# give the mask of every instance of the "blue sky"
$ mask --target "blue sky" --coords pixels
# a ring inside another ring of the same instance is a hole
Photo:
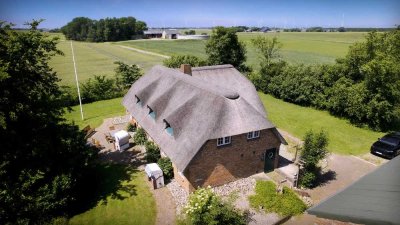
[[[180,27],[184,26],[197,27],[206,27],[218,25],[229,26],[239,25],[256,26],[299,27],[321,26],[326,27],[337,27],[343,25],[347,27],[392,27],[396,24],[400,24],[400,0],[307,0],[302,1],[286,0],[249,0],[245,1],[227,0],[204,0],[200,1],[180,0],[137,0],[133,1],[123,0],[39,0],[0,0],[0,19],[14,23],[19,27],[23,27],[24,22],[41,18],[46,20],[40,27],[53,28],[60,27],[64,25],[75,17],[82,16],[97,19],[108,17],[115,17],[132,16],[147,23],[149,27]]]

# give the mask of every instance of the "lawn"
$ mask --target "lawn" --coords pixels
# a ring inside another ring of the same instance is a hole
[[[295,193],[287,187],[283,187],[283,193],[279,195],[276,191],[276,185],[271,181],[263,181],[257,180],[255,190],[255,195],[249,196],[249,201],[251,206],[256,209],[259,209],[260,205],[267,213],[273,212],[277,213],[282,216],[297,215],[302,213],[307,207],[303,201],[299,199]]]
[[[360,155],[369,152],[371,144],[384,134],[383,133],[375,132],[365,128],[360,128],[350,124],[347,120],[338,118],[331,115],[326,111],[317,110],[312,108],[299,106],[294,104],[288,103],[265,94],[259,92],[259,95],[266,109],[268,118],[278,127],[290,133],[299,138],[302,138],[308,130],[318,131],[323,128],[328,133],[329,141],[328,149],[332,152],[340,154]]]
[[[122,98],[114,98],[116,99],[105,100],[91,103],[87,104],[83,104],[83,108],[84,120],[81,119],[80,109],[79,105],[72,107],[72,112],[66,112],[64,116],[68,121],[74,121],[76,125],[78,125],[81,129],[88,125],[92,127],[98,127],[103,123],[103,119],[116,116],[123,115],[125,114],[125,109],[122,105]]]
[[[78,42],[72,41],[73,44],[79,81],[82,82],[95,75],[103,75],[111,77],[115,74],[114,70],[116,66],[113,62],[117,61],[121,61],[128,64],[136,64],[146,71],[153,66],[162,63],[163,58],[156,56],[140,53],[119,47],[119,46],[108,43],[98,43]],[[62,85],[75,86],[75,78],[70,41],[61,40],[57,46],[65,54],[62,56],[58,55],[53,57],[50,61],[49,65],[57,72],[58,76],[61,80],[60,84]]]
[[[260,35],[271,37],[277,36],[283,45],[282,50],[282,58],[291,63],[303,63],[307,64],[320,63],[333,63],[336,58],[345,56],[350,45],[358,41],[362,41],[366,33],[360,32],[347,32],[343,33],[333,32],[314,32],[294,32],[292,33],[284,32],[282,33],[238,33],[239,40],[243,41],[246,45],[247,51],[247,64],[254,66],[258,66],[258,56],[254,47],[251,46],[250,40]],[[205,58],[206,54],[204,48],[206,41],[202,40],[136,40],[132,41],[116,42],[113,44],[120,44],[163,54],[167,55],[182,54],[191,54],[196,56]]]
[[[156,213],[155,201],[149,189],[146,177],[144,173],[125,165],[109,164],[101,164],[98,169],[98,174],[95,179],[99,182],[97,189],[92,192],[88,198],[89,201],[82,205],[81,213],[74,216],[69,220],[69,224],[74,225],[102,225],[100,224],[109,225],[131,224],[140,225],[152,225],[155,223]]]

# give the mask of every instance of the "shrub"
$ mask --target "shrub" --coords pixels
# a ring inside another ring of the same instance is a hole
[[[126,89],[130,88],[132,84],[138,80],[142,75],[143,74],[142,70],[138,66],[134,64],[132,65],[128,65],[120,61],[115,62],[113,63],[119,65],[115,68],[116,84],[120,89]]]
[[[136,128],[136,126],[134,124],[130,123],[128,123],[127,128],[126,128],[128,132],[135,132]]]
[[[282,216],[295,215],[301,214],[307,207],[303,201],[297,197],[297,196],[293,191],[286,187],[283,188],[283,193],[279,195],[276,191],[276,185],[271,181],[257,181],[255,190],[256,194],[249,197],[250,204],[252,207],[257,209],[261,207],[267,212],[275,212]]]
[[[134,142],[141,145],[145,144],[145,143],[147,139],[146,134],[143,128],[138,128],[136,131],[135,135],[134,133]]]
[[[305,173],[300,176],[302,178],[299,181],[300,186],[308,188],[310,188],[314,187],[315,184],[317,179],[316,175],[312,172],[310,172],[306,171]]]
[[[158,161],[161,157],[159,148],[154,142],[148,141],[145,144],[146,151],[146,155],[145,158],[148,163],[154,163],[158,162]]]
[[[106,76],[99,76],[95,75],[93,78],[89,78],[86,82],[81,85],[81,90],[82,100],[84,103],[88,103],[96,101],[110,99],[118,97],[121,97],[124,93],[118,90],[115,84],[115,79],[109,78],[104,77]]]
[[[172,164],[171,160],[167,157],[163,157],[165,158],[159,158],[157,162],[160,167],[162,170],[166,179],[170,179],[174,177],[173,167]]]
[[[303,166],[300,172],[299,180],[299,184],[304,187],[309,188],[315,187],[317,184],[317,177],[320,173],[320,169],[318,166],[319,161],[325,158],[328,153],[327,147],[328,143],[328,138],[326,133],[322,130],[318,133],[314,133],[310,131],[307,132],[304,138],[304,142],[302,150],[299,158],[303,161]]]
[[[207,65],[207,62],[204,60],[192,55],[174,55],[169,58],[164,60],[163,63],[164,66],[171,68],[178,68],[183,64],[188,64],[192,66],[193,67],[203,66]]]
[[[210,187],[206,188],[200,188],[190,195],[188,203],[184,209],[184,211],[188,217],[191,223],[195,225],[212,224],[219,224],[223,225],[227,224],[236,225],[246,224],[246,218],[244,214],[235,209],[231,204],[225,203],[217,196],[215,195]]]

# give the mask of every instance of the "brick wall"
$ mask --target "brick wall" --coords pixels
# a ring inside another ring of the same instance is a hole
[[[187,181],[182,180],[181,182],[186,190],[190,191],[200,186],[217,186],[264,171],[264,162],[263,155],[267,149],[276,148],[275,169],[278,164],[280,142],[278,138],[271,129],[269,129],[260,131],[260,137],[255,139],[247,140],[247,133],[234,136],[231,139],[231,144],[223,146],[217,146],[217,139],[208,140],[203,146],[188,166],[184,173]]]

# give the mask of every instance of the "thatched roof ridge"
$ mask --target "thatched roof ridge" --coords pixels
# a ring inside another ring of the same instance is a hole
[[[155,66],[136,82],[132,86],[123,100],[123,104],[160,147],[171,159],[181,172],[183,171],[204,143],[208,140],[226,136],[231,136],[258,130],[266,129],[275,127],[267,120],[265,110],[252,83],[231,65],[192,68],[192,76],[183,73],[178,70],[159,66]],[[173,136],[169,135],[165,130],[165,120],[173,129]],[[147,106],[151,108],[156,114],[155,120],[149,116]],[[140,100],[141,106],[136,103],[136,95]]]

